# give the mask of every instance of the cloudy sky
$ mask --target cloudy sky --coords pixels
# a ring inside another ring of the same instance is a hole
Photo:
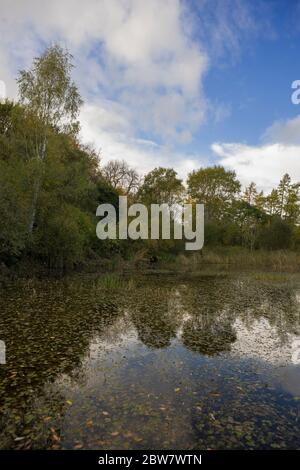
[[[85,102],[81,114],[82,138],[102,151],[103,161],[113,158],[124,159],[143,173],[156,166],[173,166],[183,178],[193,168],[218,163],[235,170],[244,185],[254,179],[261,188],[268,190],[277,183],[284,172],[289,172],[294,180],[300,180],[300,105],[291,104],[292,82],[300,78],[300,1],[288,0],[52,0],[48,2],[37,0],[0,0],[0,80],[5,81],[8,97],[17,97],[15,79],[19,69],[29,66],[33,58],[41,53],[47,45],[57,42],[69,48],[74,57],[74,76]]]

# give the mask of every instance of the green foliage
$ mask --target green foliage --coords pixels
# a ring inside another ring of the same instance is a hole
[[[250,205],[255,205],[256,199],[258,195],[256,185],[254,182],[251,182],[248,187],[246,187],[244,192],[242,196],[242,199]]]
[[[197,169],[188,175],[186,188],[174,169],[158,167],[146,174],[141,185],[141,176],[123,160],[112,161],[101,167],[99,158],[94,150],[80,143],[77,132],[78,126],[76,121],[81,103],[80,95],[71,77],[72,59],[69,53],[56,45],[47,49],[41,57],[34,60],[32,67],[27,71],[21,71],[18,80],[20,96],[20,103],[6,101],[0,104],[0,261],[10,265],[25,255],[34,257],[50,267],[62,269],[72,267],[96,254],[103,258],[134,258],[137,253],[147,253],[167,259],[184,251],[184,241],[172,239],[174,217],[171,223],[171,240],[109,240],[101,241],[96,238],[96,207],[103,203],[111,203],[119,211],[119,195],[129,195],[129,202],[142,202],[148,206],[152,204],[201,203],[205,204],[205,245],[226,249],[241,246],[253,251],[257,249],[276,250],[290,248],[300,250],[300,214],[299,193],[300,183],[293,183],[289,175],[285,174],[277,186],[268,195],[258,191],[254,181],[241,193],[241,185],[234,172],[219,166]]]
[[[169,205],[178,203],[182,200],[184,189],[182,182],[177,176],[177,174],[174,169],[158,167],[151,171],[144,177],[144,181],[137,194],[137,199],[146,204],[160,204],[165,203]]]
[[[82,102],[76,86],[71,78],[71,72],[73,67],[71,54],[56,44],[46,49],[44,53],[39,57],[34,59],[33,64],[30,70],[21,70],[17,82],[19,87],[20,99],[21,103],[27,105],[31,110],[45,126],[51,126],[65,130],[73,126],[78,115],[80,106]]]
[[[71,267],[81,261],[87,256],[89,244],[94,232],[94,225],[90,217],[85,213],[76,207],[69,205],[64,205],[52,212],[48,211],[44,213],[40,216],[40,223],[35,232],[32,250],[33,254],[47,260],[49,267],[63,269]]]
[[[44,162],[48,156],[49,152],[49,133],[56,131],[66,132],[75,135],[79,127],[76,121],[82,101],[76,86],[71,78],[72,62],[72,56],[66,51],[57,45],[49,47],[40,57],[34,59],[31,69],[20,71],[17,82],[19,87],[20,102],[28,113],[34,117],[33,132],[24,136],[29,143],[29,152],[30,158]],[[43,183],[43,172],[36,174],[33,184],[33,191],[28,228],[31,234],[36,220],[37,205],[41,187]]]
[[[48,146],[47,159],[43,161],[31,157],[29,147],[31,136],[33,117],[18,105],[7,103],[0,105],[1,139],[0,168],[0,216],[1,220],[0,241],[0,258],[8,264],[25,252],[46,261],[49,266],[69,267],[82,260],[88,251],[92,237],[96,238],[94,232],[95,223],[94,216],[97,203],[97,187],[93,180],[96,162],[94,154],[81,147],[73,136],[48,130]],[[37,177],[40,181],[39,194],[34,229],[30,234],[28,230],[34,186]]]
[[[195,170],[188,175],[187,186],[188,184],[188,194],[193,201],[205,204],[206,213],[207,219],[221,219],[227,212],[231,205],[233,200],[237,197],[241,187],[240,183],[236,178],[235,172],[226,170],[220,166],[211,167]]]
[[[275,250],[282,249],[286,249],[290,247],[292,239],[292,227],[278,216],[271,219],[268,224],[262,227],[260,232],[259,239],[259,245],[264,248],[269,249]]]
[[[27,217],[29,205],[28,198],[30,194],[29,188],[25,186],[28,173],[28,166],[23,162],[14,161],[9,164],[5,161],[0,161],[0,219],[1,223],[0,238],[0,260],[2,259],[9,264],[14,258],[20,255],[26,243],[27,237]]]
[[[99,205],[105,203],[109,202],[115,207],[116,211],[117,215],[118,214],[119,206],[119,195],[120,195],[119,191],[115,188],[105,179],[101,177],[100,176],[97,180],[96,184],[97,198],[97,202]]]
[[[0,105],[0,219],[1,223],[0,238],[0,258],[9,264],[19,256],[24,248],[28,237],[28,218],[31,196],[31,185],[33,173],[39,170],[27,159],[26,144],[24,137],[24,133],[28,128],[30,132],[30,124],[26,114],[19,106],[7,101]]]

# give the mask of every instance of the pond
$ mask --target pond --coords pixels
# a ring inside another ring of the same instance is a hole
[[[0,449],[253,449],[300,448],[300,352],[300,282],[299,277],[279,274],[169,274],[139,275],[125,280],[116,287],[108,287],[99,279],[92,278],[18,282],[8,285],[0,291],[0,339],[6,344],[6,364],[0,364]]]

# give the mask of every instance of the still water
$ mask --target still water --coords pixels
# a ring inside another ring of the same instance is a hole
[[[2,288],[0,292],[0,339],[6,343],[6,365],[0,365],[0,449],[181,449],[300,448],[300,364],[300,279],[294,275],[252,274],[145,275],[125,280],[120,285],[107,287],[100,279],[74,279],[20,282]]]

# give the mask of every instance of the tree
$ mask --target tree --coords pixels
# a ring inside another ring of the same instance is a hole
[[[280,217],[283,218],[285,214],[285,208],[289,195],[291,183],[291,179],[289,175],[286,172],[282,178],[279,183],[277,191],[278,199],[278,209],[277,211]]]
[[[79,143],[73,135],[49,129],[47,135],[47,157],[43,162],[43,179],[40,187],[35,229],[31,235],[28,234],[28,220],[32,205],[32,185],[36,180],[40,162],[32,154],[37,118],[29,113],[27,109],[18,104],[5,103],[0,105],[0,261],[11,264],[20,258],[23,252],[53,267],[57,266],[63,268],[77,263],[85,257],[94,246],[97,200],[99,196],[96,182],[98,159],[95,153]]]
[[[139,189],[141,179],[139,175],[136,170],[132,168],[123,160],[112,160],[105,165],[102,169],[102,173],[104,177],[114,189],[119,189],[127,195],[135,192]]]
[[[289,223],[293,224],[297,224],[299,220],[300,211],[299,202],[299,184],[294,184],[296,185],[292,185],[289,191],[284,208],[284,210],[285,220],[289,221]]]
[[[76,86],[71,78],[72,62],[72,56],[66,51],[57,45],[48,48],[40,57],[34,59],[31,69],[27,71],[25,70],[20,71],[17,82],[19,87],[20,103],[27,107],[29,113],[36,117],[35,136],[35,143],[32,155],[40,164],[33,186],[32,206],[30,211],[29,232],[32,232],[35,223],[37,202],[43,175],[43,162],[46,160],[49,129],[66,132],[75,132],[79,129],[76,121],[82,101]]]
[[[265,197],[263,191],[260,191],[255,197],[254,202],[254,206],[258,209],[262,211],[264,211],[266,200],[265,202]]]
[[[31,178],[32,174],[35,170],[34,166],[28,157],[28,146],[24,135],[30,135],[32,130],[31,123],[21,106],[7,101],[0,105],[0,221],[0,258],[4,261],[9,264],[19,257],[27,242],[28,228],[28,218],[31,196]]]
[[[236,178],[235,172],[226,170],[221,166],[215,166],[192,171],[188,176],[187,185],[188,183],[188,194],[195,202],[205,204],[205,212],[208,219],[214,218],[219,219],[224,217],[233,201],[235,200],[240,191],[241,186],[239,181]]]
[[[233,219],[238,228],[239,239],[241,240],[241,244],[245,246],[251,250],[257,245],[257,241],[260,227],[265,223],[267,215],[263,211],[243,200],[238,200],[240,201],[235,201],[233,208]]]
[[[289,221],[289,223],[297,223],[300,214],[299,201],[299,191],[300,183],[292,184],[290,176],[287,174],[285,174],[280,181],[277,189],[273,189],[270,194],[264,197],[264,208],[267,213],[272,216],[277,215],[283,219]]]
[[[0,265],[2,260],[9,264],[20,255],[26,243],[28,230],[27,229],[28,199],[30,196],[29,188],[26,184],[26,180],[29,176],[29,168],[25,161],[13,159],[10,161],[0,160],[0,252]]]
[[[30,109],[44,125],[53,127],[63,132],[69,132],[77,123],[76,121],[82,101],[77,88],[71,77],[71,73],[73,66],[72,61],[73,57],[68,51],[63,49],[57,44],[46,49],[44,53],[39,57],[34,59],[33,64],[30,70],[20,70],[17,82],[19,87],[20,101],[23,105],[28,105]]]
[[[13,124],[12,119],[12,113],[15,106],[13,102],[7,100],[3,103],[0,103],[0,135],[3,137],[8,136],[10,132],[12,129]]]
[[[94,182],[95,162],[95,155],[87,151],[85,147],[80,146],[73,136],[60,133],[53,133],[49,138],[48,153],[45,165],[45,172],[39,195],[39,210],[37,214],[37,221],[36,228],[33,233],[30,248],[32,254],[43,261],[46,261],[49,267],[63,269],[74,266],[87,257],[96,238],[95,229],[96,220],[95,215],[97,204],[97,188]]]
[[[268,224],[263,226],[261,229],[259,240],[259,245],[264,248],[273,250],[284,249],[289,248],[292,240],[292,230],[291,226],[287,222],[283,220],[278,216],[273,216],[270,220]]]
[[[278,195],[279,202],[278,206],[278,212],[281,218],[288,220],[292,223],[296,223],[299,216],[299,184],[291,184],[291,179],[289,175],[285,174],[280,181],[277,191]]]
[[[256,184],[253,182],[251,182],[248,187],[246,187],[242,197],[242,199],[248,203],[250,205],[255,205],[256,197],[257,199],[257,191]]]
[[[270,194],[265,197],[264,200],[264,208],[267,214],[271,215],[271,216],[280,214],[280,200],[277,189],[273,189]]]
[[[173,169],[160,167],[149,172],[144,178],[144,180],[137,194],[137,199],[140,200],[146,204],[152,204],[150,203],[160,204],[165,203],[171,206],[176,203],[180,203],[182,199],[184,191],[184,187],[182,183],[182,180],[177,177],[177,173]]]

